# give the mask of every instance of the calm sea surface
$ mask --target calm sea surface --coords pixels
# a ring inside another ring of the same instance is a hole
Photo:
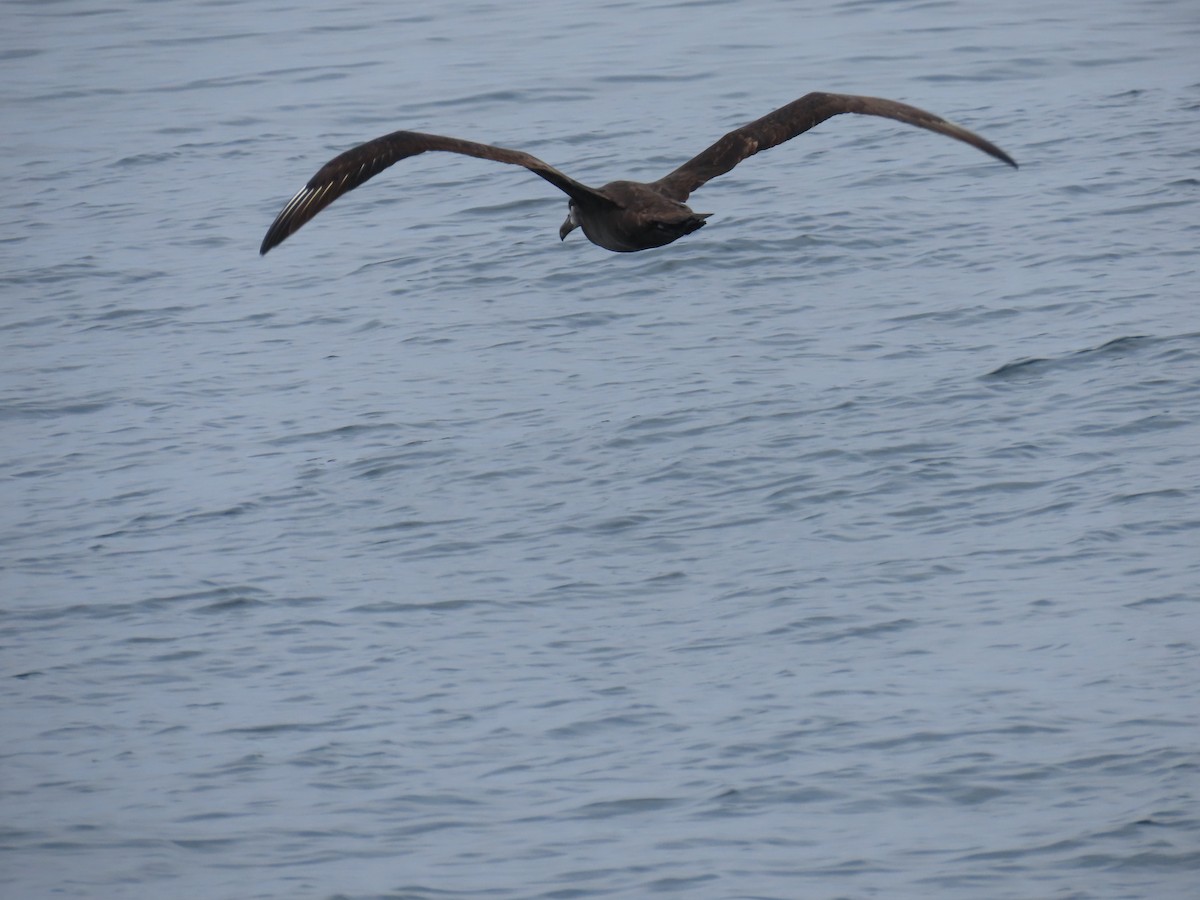
[[[1200,12],[1194,2],[788,2],[100,3],[3,2],[0,254],[0,886],[4,898],[738,898],[1193,898],[1200,876]],[[657,178],[728,130],[814,89],[886,95],[936,111],[986,135],[1021,161],[1016,172],[959,143],[882,120],[844,117],[754,159],[694,195],[710,226],[662,250],[620,256],[557,233],[566,199],[528,171],[440,153],[406,161],[341,201],[264,259],[257,245],[280,207],[334,152],[400,127],[525,148],[587,183]]]

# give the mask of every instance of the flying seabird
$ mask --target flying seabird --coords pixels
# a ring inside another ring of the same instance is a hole
[[[835,115],[847,113],[885,117],[951,137],[968,144],[1016,168],[1017,164],[1008,154],[981,137],[932,113],[892,100],[863,96],[812,92],[728,134],[667,175],[653,182],[615,181],[600,188],[588,187],[528,153],[451,137],[407,131],[396,131],[347,150],[326,163],[284,207],[265,235],[259,251],[263,255],[290,236],[332,202],[400,160],[428,151],[446,151],[525,167],[569,195],[568,215],[559,231],[560,241],[578,226],[590,241],[611,251],[630,252],[666,245],[702,227],[711,213],[696,213],[684,203],[691,193],[709,181],[733,169],[742,160],[794,138]]]

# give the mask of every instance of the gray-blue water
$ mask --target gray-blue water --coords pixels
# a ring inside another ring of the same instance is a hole
[[[1184,898],[1200,883],[1200,72],[1200,14],[1193,2],[761,2],[115,3],[4,3],[0,364],[0,892],[6,897],[201,898]],[[558,232],[566,199],[527,171],[444,154],[409,159],[337,203],[264,259],[257,245],[281,205],[334,152],[401,127],[525,148],[587,183],[657,178],[728,130],[815,89],[885,95],[931,109],[989,137],[1022,162],[1016,172],[959,143],[883,120],[842,117],[748,162],[691,198],[710,225],[662,250],[619,256]]]

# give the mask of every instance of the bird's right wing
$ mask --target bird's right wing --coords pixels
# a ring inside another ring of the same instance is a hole
[[[524,152],[443,136],[407,131],[398,131],[372,140],[346,151],[327,162],[285,206],[268,229],[260,248],[260,254],[265,254],[295,232],[337,198],[357,187],[400,160],[429,151],[446,151],[525,167],[575,199],[611,205],[613,201],[602,194],[578,182],[541,160]]]
[[[835,115],[851,113],[884,117],[939,133],[969,144],[1014,167],[1017,163],[1002,150],[981,137],[932,113],[892,100],[872,97],[814,92],[806,95],[724,136],[705,150],[655,183],[665,195],[683,203],[692,192],[710,180],[728,172],[744,159],[794,138]]]

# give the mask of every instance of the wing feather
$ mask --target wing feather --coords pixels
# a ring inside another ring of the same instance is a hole
[[[260,254],[265,254],[295,232],[336,199],[403,159],[429,151],[445,151],[525,167],[573,198],[612,204],[604,195],[576,181],[538,158],[523,152],[455,138],[409,131],[397,131],[362,144],[340,154],[322,166],[306,185],[289,200],[267,231],[260,248]]]
[[[979,136],[934,114],[906,104],[882,98],[814,92],[806,95],[752,122],[725,135],[705,150],[655,183],[664,195],[683,203],[692,192],[710,180],[728,172],[744,159],[794,138],[833,116],[848,113],[885,117],[951,137],[968,144],[1014,167],[1018,164],[1001,149]]]

